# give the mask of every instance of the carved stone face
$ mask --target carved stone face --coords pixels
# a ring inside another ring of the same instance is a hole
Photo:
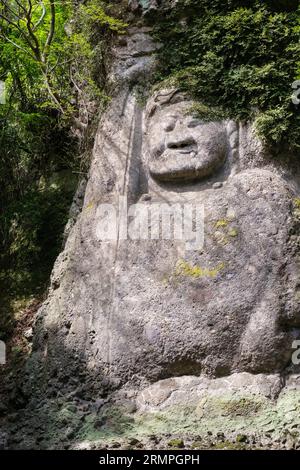
[[[160,105],[148,119],[147,131],[149,155],[149,166],[150,174],[156,179],[162,181],[188,181],[197,180],[208,177],[218,171],[225,161],[228,150],[227,134],[223,123],[213,122],[206,123],[192,116],[189,110],[192,103],[187,101],[181,101],[173,104],[167,103]]]

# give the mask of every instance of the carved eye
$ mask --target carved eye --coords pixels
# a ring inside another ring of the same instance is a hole
[[[192,119],[188,124],[188,128],[194,128],[202,124],[204,124],[202,123],[204,122],[199,119]]]
[[[164,131],[169,132],[173,130],[174,130],[176,121],[173,119],[171,120],[167,120],[163,126]]]

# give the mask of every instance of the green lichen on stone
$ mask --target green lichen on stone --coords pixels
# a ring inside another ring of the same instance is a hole
[[[170,435],[168,443],[169,448],[181,448],[187,444],[187,438],[195,441],[191,443],[191,448],[205,448],[205,436],[211,436],[211,440],[214,444],[213,448],[238,450],[249,447],[253,437],[264,436],[268,433],[272,436],[272,440],[285,438],[292,442],[298,442],[300,433],[300,391],[290,390],[281,394],[278,399],[274,401],[259,395],[241,392],[228,392],[207,395],[188,404],[180,403],[171,405],[163,409],[130,413],[126,406],[108,404],[100,412],[92,411],[85,413],[76,411],[76,404],[70,403],[60,403],[59,400],[48,401],[47,406],[38,410],[35,418],[36,422],[46,422],[46,431],[44,435],[43,446],[47,448],[53,448],[67,437],[76,443],[85,442],[97,442],[111,444],[117,442],[126,442],[141,441],[151,435],[160,436]]]
[[[193,278],[197,278],[206,277],[215,278],[219,273],[225,267],[224,263],[220,263],[218,266],[211,268],[203,268],[197,265],[192,265],[186,261],[181,259],[177,263],[175,273],[176,276],[184,276]]]
[[[228,235],[231,237],[237,237],[238,235],[238,230],[235,228],[233,228],[229,230]]]
[[[293,202],[294,206],[296,209],[300,209],[300,197],[295,197],[297,198],[294,198]]]
[[[247,449],[247,446],[243,443],[237,442],[233,442],[226,440],[223,442],[217,442],[214,447],[214,449],[219,450],[243,450]]]
[[[293,215],[298,223],[299,220],[300,218],[300,197],[297,197],[293,199]]]
[[[226,116],[221,108],[210,106],[208,106],[203,103],[199,101],[198,101],[191,106],[190,106],[187,112],[189,114],[191,114],[197,118],[202,120],[205,122],[217,121],[221,121],[226,118]]]
[[[239,395],[233,396],[230,394],[224,394],[221,396],[211,397],[207,397],[199,401],[196,411],[197,415],[202,418],[212,418],[221,416],[223,417],[228,417],[232,419],[244,417],[250,417],[258,412],[266,406],[266,401],[260,398],[252,395]]]
[[[177,449],[184,448],[184,441],[181,439],[175,439],[177,438],[173,439],[168,442],[168,446],[174,448],[179,448]]]
[[[194,441],[191,445],[191,449],[201,449],[203,444],[202,445],[202,441],[198,440]]]
[[[236,238],[238,235],[238,230],[236,227],[232,227],[231,225],[234,219],[234,217],[228,217],[230,218],[226,218],[220,219],[215,222],[214,222],[213,226],[215,230],[213,234],[213,236],[215,240],[219,245],[223,245],[223,246],[227,245],[230,241],[230,238]]]
[[[134,424],[134,419],[127,411],[125,407],[117,406],[111,406],[106,408],[99,414],[94,413],[87,416],[80,432],[81,439],[92,441],[101,439],[108,441],[116,439],[117,437],[126,436],[135,437]]]
[[[215,227],[218,228],[222,228],[227,227],[230,222],[228,221],[230,220],[228,220],[224,218],[225,219],[220,219],[215,223]]]

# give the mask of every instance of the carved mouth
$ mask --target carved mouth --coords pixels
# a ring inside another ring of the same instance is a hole
[[[174,150],[174,152],[182,154],[189,154],[193,152],[196,154],[198,149],[197,145],[193,139],[187,139],[185,140],[186,141],[169,143],[165,152],[163,153],[172,154]]]
[[[149,161],[149,167],[151,175],[155,178],[162,181],[168,181],[181,180],[186,181],[198,179],[207,178],[222,165],[225,159],[225,154],[217,154],[212,156],[198,151],[198,147],[194,144],[181,146],[179,145],[168,146],[158,159],[157,157]]]
[[[182,154],[186,155],[187,154],[194,154],[191,156],[196,156],[197,152],[197,147],[194,145],[186,147],[178,148],[179,153]]]
[[[181,160],[182,156],[189,156],[188,160],[191,158],[197,157],[196,156],[198,152],[198,148],[197,145],[193,144],[187,145],[182,145],[178,144],[178,145],[173,144],[173,145],[166,148],[159,148],[154,152],[153,156],[153,160],[161,161],[162,162],[171,159],[173,160],[179,157]]]
[[[197,146],[192,145],[194,146],[177,147],[179,148],[169,149],[171,148],[166,149],[164,153],[161,156],[161,161],[165,162],[169,161],[178,162],[176,163],[182,162],[179,164],[184,164],[184,162],[188,165],[192,163],[196,164],[196,158],[198,154],[198,151]]]
[[[163,152],[161,156],[163,159],[170,158],[176,158],[177,155],[190,155],[194,158],[196,156],[198,152],[198,148],[196,144],[184,145],[177,144],[177,145],[173,144],[172,146],[168,146],[168,148]]]

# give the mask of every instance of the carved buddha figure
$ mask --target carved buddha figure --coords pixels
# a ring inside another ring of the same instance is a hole
[[[206,122],[198,120],[190,113],[191,101],[175,90],[159,91],[150,98],[143,114],[132,95],[113,102],[104,122],[98,131],[91,170],[82,213],[68,241],[63,257],[67,259],[59,286],[44,308],[48,331],[55,325],[54,333],[49,335],[50,343],[84,355],[87,370],[101,371],[100,375],[122,383],[134,376],[151,380],[173,376],[207,374],[216,377],[240,371],[273,373],[284,369],[290,362],[293,338],[299,333],[299,306],[295,296],[298,268],[288,240],[293,224],[292,201],[295,193],[281,170],[266,158],[262,146],[255,137],[250,126],[238,125],[232,122]],[[97,208],[101,203],[116,202],[120,194],[124,196],[124,187],[132,200],[150,205],[157,202],[203,204],[205,213],[205,240],[202,250],[186,250],[184,242],[172,239],[111,241],[103,243],[96,238]],[[53,277],[62,270],[58,261]]]
[[[111,372],[117,375],[126,368],[150,379],[174,375],[207,373],[215,376],[229,374],[234,371],[271,372],[281,370],[289,363],[295,323],[296,310],[288,306],[287,291],[293,291],[296,268],[292,260],[286,273],[287,243],[292,191],[276,169],[264,162],[262,147],[254,136],[250,127],[239,127],[233,122],[204,122],[194,118],[189,111],[192,103],[174,89],[157,93],[149,99],[145,113],[142,158],[145,196],[134,198],[149,204],[163,202],[202,203],[205,210],[205,244],[202,250],[186,250],[184,243],[174,240],[128,240],[119,245],[113,304],[110,319],[110,352]]]

